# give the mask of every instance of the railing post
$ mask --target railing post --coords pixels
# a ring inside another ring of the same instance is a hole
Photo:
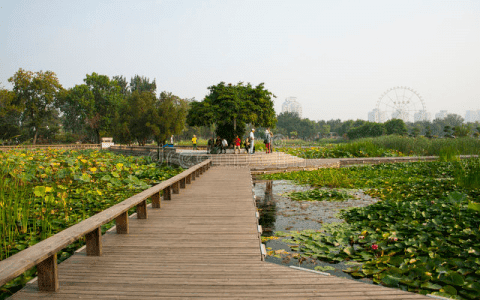
[[[152,208],[161,208],[161,203],[160,194],[158,193],[156,193],[151,196],[152,206]]]
[[[116,225],[116,230],[117,234],[128,234],[129,232],[129,225],[128,210],[120,215],[115,219]]]
[[[57,262],[57,253],[49,257],[37,265],[38,281],[38,287],[40,291],[46,291],[53,292],[59,289],[58,275]]]
[[[138,219],[146,219],[148,218],[147,209],[146,200],[144,200],[136,206],[137,216]]]
[[[97,228],[91,232],[86,234],[86,252],[87,256],[101,256],[102,254],[102,242],[101,231],[101,227]]]
[[[163,199],[166,200],[171,200],[171,187],[169,186],[167,187],[165,187],[163,191]]]
[[[193,182],[196,178],[196,170],[191,173],[191,178]]]
[[[191,184],[191,178],[192,178],[191,174],[190,174],[186,176],[186,184]]]
[[[172,185],[172,193],[175,194],[179,194],[179,183],[178,181],[173,184]]]
[[[186,178],[182,178],[180,181],[180,187],[181,189],[185,189],[186,187]]]

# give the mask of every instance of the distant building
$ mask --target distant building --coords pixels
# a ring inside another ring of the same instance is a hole
[[[431,119],[431,114],[428,112],[424,110],[420,110],[414,114],[414,122],[425,121],[430,121]]]
[[[447,110],[441,110],[441,111],[435,114],[435,119],[444,119],[446,118],[448,114]]]
[[[368,121],[370,122],[383,123],[387,120],[386,113],[387,112],[383,112],[376,108],[372,111],[368,113]]]
[[[469,110],[467,112],[466,110],[465,121],[466,123],[470,123],[469,122],[473,123],[479,121],[480,121],[480,110],[475,111]]]
[[[292,112],[297,113],[300,118],[302,118],[302,108],[300,104],[296,101],[296,97],[288,97],[282,105],[282,113],[287,112]]]

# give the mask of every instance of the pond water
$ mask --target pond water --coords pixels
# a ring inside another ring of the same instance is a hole
[[[321,229],[323,223],[342,222],[344,221],[337,216],[341,209],[346,209],[352,207],[363,207],[377,202],[379,200],[364,194],[361,190],[347,190],[347,193],[354,198],[346,201],[294,201],[284,195],[289,192],[310,190],[312,187],[296,185],[290,181],[282,180],[259,180],[254,178],[254,189],[256,197],[256,202],[260,215],[259,222],[263,230],[262,237],[268,237],[275,236],[275,232],[280,231],[285,232],[310,229],[315,230]],[[281,241],[285,238],[281,238],[276,240],[269,240],[263,243],[267,246],[267,252],[272,251],[277,251],[281,258],[268,255],[265,260],[269,262],[291,266],[299,266],[309,269],[313,269],[318,266],[323,267],[319,271],[329,273],[336,276],[354,279],[348,274],[341,271],[353,266],[356,263],[348,262],[344,262],[333,264],[316,260],[305,260],[295,258],[295,251],[291,250],[287,243]],[[362,282],[372,282],[368,279],[361,279]],[[282,248],[288,253],[282,253]]]

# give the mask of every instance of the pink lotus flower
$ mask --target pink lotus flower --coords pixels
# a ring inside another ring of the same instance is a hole
[[[374,244],[370,247],[374,250],[377,250],[378,249],[378,245]]]

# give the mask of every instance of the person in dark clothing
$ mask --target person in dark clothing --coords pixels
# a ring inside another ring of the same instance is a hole
[[[214,147],[214,140],[212,136],[208,141],[207,144],[207,153],[211,153]]]
[[[221,140],[220,136],[217,136],[215,143],[215,153],[217,153],[217,154],[222,152],[222,138]]]

